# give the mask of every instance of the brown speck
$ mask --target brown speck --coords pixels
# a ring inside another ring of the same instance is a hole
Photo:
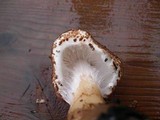
[[[81,99],[80,102],[83,102],[83,99]]]
[[[29,49],[28,52],[31,52],[31,49]]]
[[[77,114],[81,114],[81,110],[79,110],[78,109]]]
[[[118,77],[121,77],[121,72],[119,71],[118,73]]]
[[[78,40],[76,38],[72,40],[75,42]]]
[[[94,108],[94,104],[89,104],[89,106],[92,110]]]
[[[82,41],[83,39],[83,37],[80,37],[79,41]]]
[[[49,67],[46,67],[46,70],[49,70]]]
[[[58,79],[58,75],[55,75],[55,79]]]
[[[64,42],[62,41],[60,41],[59,44],[60,45]]]
[[[44,90],[44,88],[41,88],[42,93]]]
[[[55,64],[57,63],[53,60],[52,63]]]
[[[85,42],[86,40],[87,39],[82,40]]]
[[[59,43],[60,46],[64,41],[65,43],[65,39],[62,39]]]
[[[107,62],[108,60],[108,58],[104,58],[106,59],[103,61]]]
[[[48,106],[47,102],[45,105]]]
[[[61,86],[63,86],[61,82],[59,82],[57,83]]]
[[[90,63],[90,66],[94,66],[94,64],[92,63]]]
[[[55,60],[53,63],[54,64],[56,64]]]
[[[72,115],[71,118],[71,120],[74,120],[74,115]]]
[[[66,41],[68,41],[68,38],[66,38]]]
[[[90,48],[94,51],[95,49],[91,43],[89,43]]]
[[[115,68],[115,70],[117,70],[117,66],[114,61],[113,64]]]
[[[55,83],[54,86],[54,87],[56,91],[58,91],[58,87]]]
[[[47,56],[51,59],[51,55]]]

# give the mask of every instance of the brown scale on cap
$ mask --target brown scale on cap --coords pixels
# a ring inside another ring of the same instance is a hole
[[[63,34],[62,33],[61,38],[63,37],[65,39],[72,38],[70,37],[75,37],[80,33],[76,30],[72,30],[67,33],[69,34]]]
[[[55,75],[55,79],[58,79],[58,75]]]
[[[56,64],[55,60],[52,60],[52,64]]]
[[[63,86],[62,83],[58,81],[57,83],[61,86]]]
[[[94,51],[95,50],[94,46],[90,43],[89,44],[90,48]]]
[[[113,62],[113,65],[116,71],[118,68],[115,62]]]
[[[78,40],[76,38],[72,40],[75,42]]]
[[[60,46],[63,42],[63,41],[62,39],[59,43]]]
[[[59,45],[61,45],[66,41],[68,41],[68,38],[66,38],[62,39],[59,43]]]
[[[83,39],[83,37],[80,37],[79,41],[82,41]]]
[[[68,38],[66,38],[66,41],[68,41]]]

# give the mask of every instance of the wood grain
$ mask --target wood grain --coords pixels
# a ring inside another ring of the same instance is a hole
[[[79,28],[90,32],[96,40],[105,45],[121,59],[123,63],[124,71],[123,79],[118,85],[111,97],[120,99],[122,103],[129,106],[133,106],[138,110],[149,116],[151,119],[160,120],[160,0],[106,0],[67,0],[63,1],[55,0],[25,0],[0,0],[0,119],[5,120],[46,120],[53,119],[55,120],[62,119],[66,116],[60,116],[61,113],[68,109],[68,105],[63,101],[58,100],[52,90],[51,81],[51,62],[49,58],[52,43],[61,33],[74,28]],[[43,98],[48,101],[47,104],[42,104],[38,105],[34,102],[38,98]]]

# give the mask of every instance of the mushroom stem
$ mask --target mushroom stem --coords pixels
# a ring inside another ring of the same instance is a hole
[[[81,75],[80,78],[81,80],[79,86],[76,91],[68,113],[68,120],[81,120],[83,116],[82,112],[85,110],[89,110],[94,109],[96,105],[105,103],[105,102],[96,83],[93,80],[91,76],[83,75]]]

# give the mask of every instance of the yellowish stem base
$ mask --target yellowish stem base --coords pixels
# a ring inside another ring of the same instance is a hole
[[[84,76],[86,75],[82,76],[81,77],[81,81],[77,90],[74,95],[74,98],[69,110],[68,115],[68,120],[82,120],[82,119],[84,120],[84,111],[88,112],[93,110],[94,111],[97,105],[104,104],[105,102],[102,96],[101,95],[100,91],[98,87],[95,82],[93,82],[92,78],[89,76]],[[101,111],[100,109],[99,111]]]

